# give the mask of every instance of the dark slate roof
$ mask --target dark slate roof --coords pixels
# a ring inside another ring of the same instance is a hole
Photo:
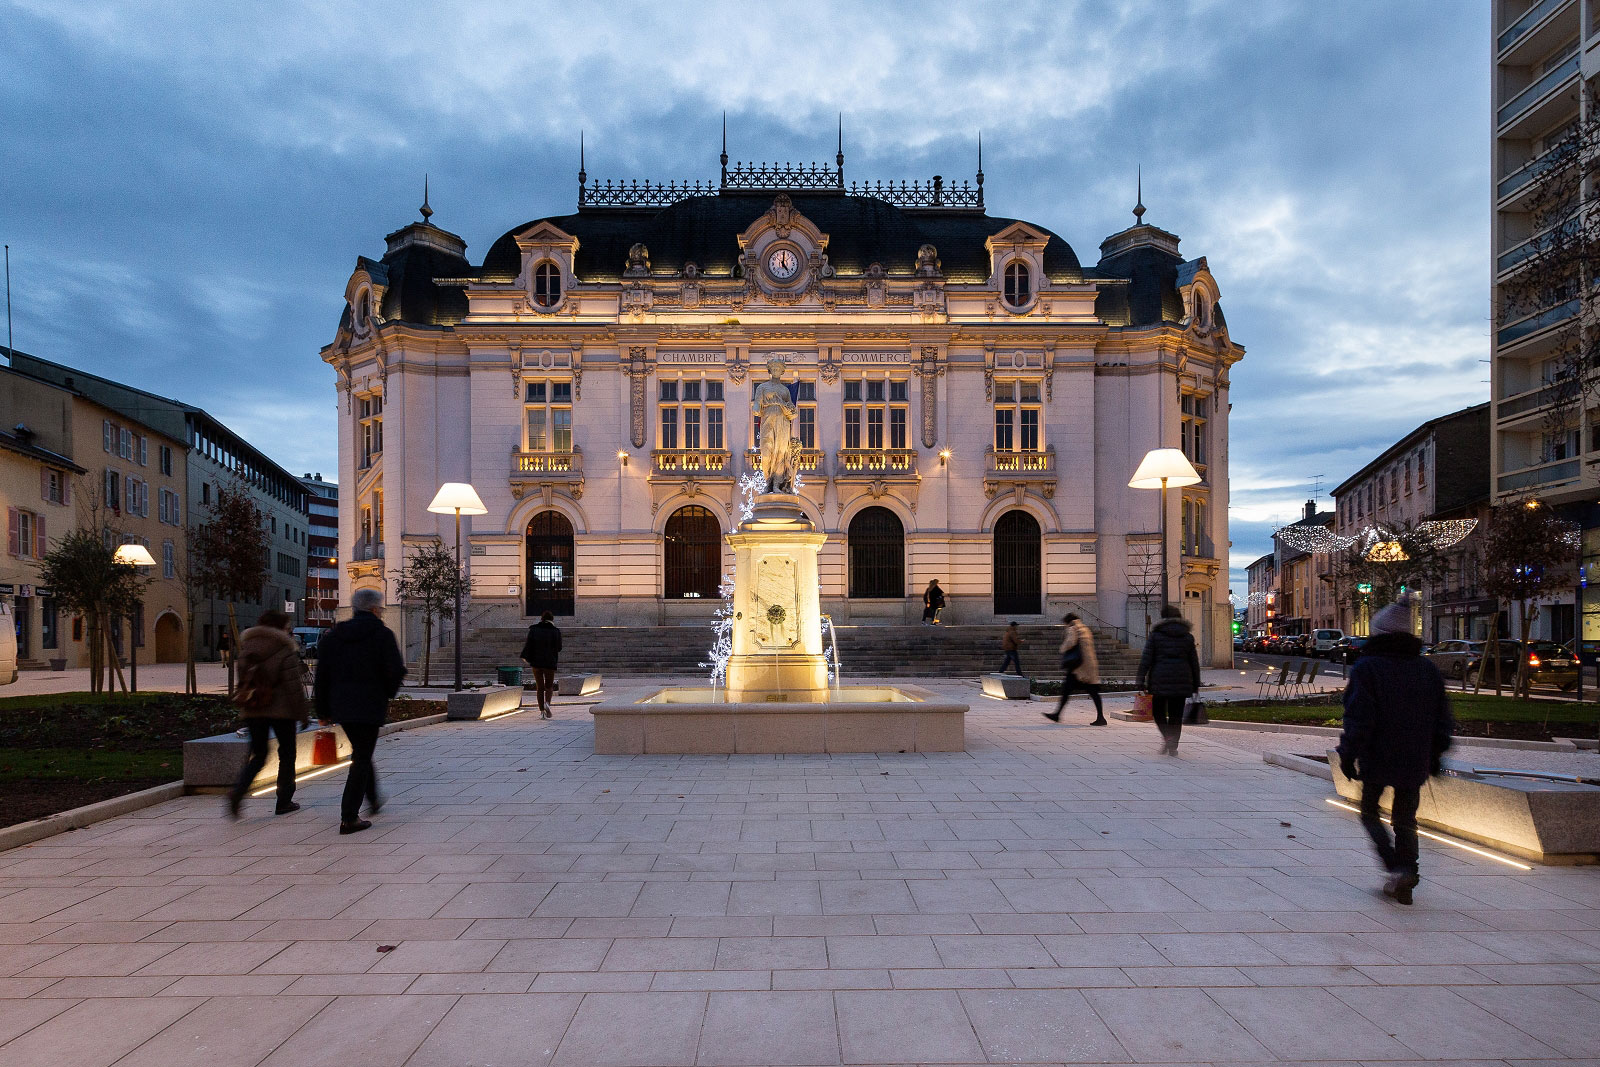
[[[12,432],[0,431],[0,448],[32,458],[48,466],[66,468],[77,474],[83,474],[87,471],[65,456],[33,444],[24,437]]]
[[[437,286],[436,278],[459,278],[475,274],[474,267],[464,258],[424,244],[412,243],[385,255],[381,263],[388,287],[378,313],[380,317],[427,325],[441,325],[459,322],[468,313],[468,303],[463,286]]]
[[[1102,287],[1096,303],[1096,314],[1106,322],[1140,326],[1166,322],[1181,322],[1184,316],[1182,300],[1177,287],[1178,270],[1182,258],[1150,245],[1139,245],[1102,259],[1095,269],[1096,274],[1128,280],[1126,286]]]
[[[695,196],[661,209],[591,209],[529,222],[508,232],[493,244],[479,273],[484,280],[508,281],[520,272],[520,254],[514,235],[543,220],[578,238],[580,243],[575,266],[578,277],[592,282],[620,278],[631,246],[638,241],[647,245],[653,272],[679,271],[690,260],[709,276],[731,276],[739,255],[737,236],[771,208],[776,193]],[[875,197],[792,192],[794,207],[830,238],[826,254],[838,274],[860,274],[875,261],[892,274],[913,272],[918,249],[923,243],[936,246],[946,280],[966,283],[986,280],[990,270],[985,240],[1018,221],[974,212],[909,212]],[[1053,281],[1076,282],[1083,278],[1079,262],[1069,243],[1047,230],[1034,226],[1051,237],[1045,249],[1045,270]]]

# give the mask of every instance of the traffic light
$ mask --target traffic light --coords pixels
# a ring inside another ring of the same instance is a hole
[[[1242,630],[1242,624],[1237,620],[1233,620],[1231,624],[1232,633],[1237,636]]]
[[[1356,589],[1363,594],[1370,594],[1373,588],[1371,583],[1364,583],[1358,583]]]

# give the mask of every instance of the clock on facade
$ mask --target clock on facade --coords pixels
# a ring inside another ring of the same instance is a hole
[[[767,268],[772,277],[780,281],[787,281],[795,277],[799,270],[800,262],[798,255],[794,250],[787,248],[780,248],[773,251],[769,256],[767,262]]]

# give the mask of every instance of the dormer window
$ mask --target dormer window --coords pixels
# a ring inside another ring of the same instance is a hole
[[[533,298],[536,305],[542,308],[553,308],[561,301],[561,272],[554,263],[547,261],[540,264],[535,268]]]
[[[1030,269],[1023,261],[1014,260],[1005,267],[1004,282],[1004,294],[1006,303],[1014,308],[1022,308],[1030,302],[1032,290]]]

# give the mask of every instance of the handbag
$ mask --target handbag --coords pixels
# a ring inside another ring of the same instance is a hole
[[[1071,672],[1082,666],[1084,657],[1081,645],[1074,644],[1062,654],[1061,666],[1064,671]]]
[[[1192,699],[1187,704],[1183,718],[1185,724],[1201,725],[1208,724],[1209,720],[1205,702],[1197,699]]]

